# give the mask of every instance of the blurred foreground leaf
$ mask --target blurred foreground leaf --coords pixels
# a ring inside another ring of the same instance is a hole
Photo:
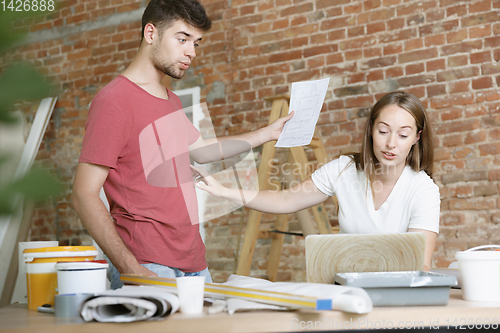
[[[18,63],[8,67],[2,74],[0,77],[0,122],[11,123],[15,122],[15,120],[10,113],[15,102],[21,100],[34,100],[49,96],[51,90],[50,86],[46,81],[43,76],[39,74],[33,66],[25,63]]]
[[[41,201],[50,196],[57,195],[62,192],[62,186],[48,171],[35,169],[27,173],[26,176],[10,184],[4,188],[0,189],[0,215],[5,214],[10,214],[15,211],[18,197],[22,195],[26,198],[37,201]]]
[[[27,63],[8,64],[4,62],[0,62],[2,66],[0,74],[0,123],[12,123],[16,121],[10,112],[13,108],[15,103],[19,101],[36,100],[56,94],[47,80],[37,71],[35,67]],[[43,200],[52,195],[56,195],[62,193],[62,184],[46,170],[32,170],[23,177],[7,185],[0,186],[0,215],[9,214],[14,212],[21,196],[37,201]],[[22,44],[26,35],[18,26],[22,26],[26,33],[32,17],[38,16],[42,19],[49,17],[53,13],[30,11],[17,12],[16,11],[0,11],[0,58],[9,50]],[[0,165],[6,162],[6,156],[0,155]]]

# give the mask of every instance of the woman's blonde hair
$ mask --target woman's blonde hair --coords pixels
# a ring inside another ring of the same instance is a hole
[[[420,138],[412,147],[406,159],[406,164],[410,166],[414,171],[418,172],[423,170],[432,178],[433,160],[433,154],[434,152],[431,129],[425,109],[419,99],[412,94],[400,91],[396,91],[388,94],[381,98],[373,107],[369,115],[366,126],[364,136],[360,153],[348,154],[350,155],[358,170],[364,170],[367,175],[372,176],[375,172],[377,160],[373,150],[373,140],[372,136],[373,126],[376,120],[384,108],[390,105],[397,105],[410,113],[415,120],[417,128],[417,134],[420,133]]]

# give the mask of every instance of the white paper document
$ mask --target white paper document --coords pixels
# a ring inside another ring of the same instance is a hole
[[[319,80],[298,82],[292,83],[291,96],[290,98],[289,113],[293,111],[295,112],[294,116],[285,125],[275,147],[291,147],[304,146],[309,144],[313,137],[315,129],[328,87],[330,78]]]

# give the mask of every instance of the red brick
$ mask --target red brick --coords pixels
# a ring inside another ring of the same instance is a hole
[[[462,136],[461,134],[453,134],[451,135],[445,135],[443,138],[443,139],[442,143],[444,147],[459,146],[463,145],[463,141]]]
[[[473,27],[469,29],[469,38],[474,39],[486,37],[491,35],[492,33],[491,25],[489,23],[488,25],[477,27]]]
[[[472,88],[477,90],[478,89],[484,89],[491,88],[493,85],[492,78],[490,77],[483,77],[481,78],[472,80]]]
[[[478,131],[480,132],[475,132],[467,133],[465,137],[464,142],[466,144],[473,144],[483,142],[486,140],[487,136],[485,131]]]
[[[239,19],[237,20],[233,20],[232,23],[235,27],[249,25],[262,22],[263,20],[262,14],[258,14],[254,15],[251,15],[237,18]]]
[[[450,199],[449,205],[450,209],[457,210],[485,210],[492,209],[496,208],[496,204],[494,198],[476,198],[472,199]]]
[[[331,44],[333,45],[325,45],[317,46],[309,48],[303,50],[303,55],[305,58],[322,54],[335,52],[338,50],[338,46],[335,44]]]
[[[430,48],[432,49],[428,49],[416,51],[405,53],[403,53],[399,55],[398,56],[399,63],[404,63],[417,61],[421,61],[427,59],[437,58],[438,54],[438,52],[436,48]]]
[[[377,42],[375,37],[362,37],[360,38],[351,39],[344,41],[340,42],[339,45],[340,49],[345,51],[346,50],[358,49],[369,46],[373,45]]]
[[[452,95],[436,98],[431,101],[431,107],[438,109],[449,107],[451,106],[466,105],[472,104],[474,101],[474,96],[471,94],[454,94],[456,95]]]
[[[384,48],[384,55],[389,55],[402,53],[403,49],[402,45],[399,43],[396,43],[394,44],[385,45]]]
[[[381,6],[381,0],[367,0],[363,1],[363,7],[364,11],[368,11],[372,10]]]
[[[404,69],[401,67],[392,67],[394,68],[390,68],[385,71],[386,77],[387,78],[392,78],[399,77],[404,75]]]
[[[344,61],[344,59],[342,53],[334,53],[326,56],[326,63],[329,64],[339,63]]]
[[[433,11],[429,12],[426,13],[426,22],[439,22],[444,20],[445,16],[445,10],[441,9],[434,9]]]
[[[461,19],[461,23],[462,27],[466,27],[478,25],[482,25],[486,23],[496,23],[498,20],[498,14],[497,10],[492,12],[484,13],[472,16],[468,16],[464,18]]]
[[[292,41],[292,48],[297,48],[308,45],[308,37],[297,37],[299,38],[294,38]]]
[[[308,24],[310,25],[305,25],[293,27],[289,29],[284,30],[284,36],[287,38],[294,38],[298,36],[307,35],[309,35],[317,32],[318,30],[318,25],[316,24]]]
[[[406,74],[407,75],[411,75],[421,73],[425,71],[425,67],[423,63],[416,63],[418,64],[413,64],[406,66],[405,70]]]
[[[456,55],[458,56],[453,56],[448,58],[448,67],[462,67],[468,65],[468,63],[469,57],[466,55]]]
[[[458,212],[448,212],[441,214],[441,223],[446,226],[451,225],[460,225],[465,224],[465,217],[464,213]]]
[[[381,8],[383,9],[372,10],[368,12],[364,12],[359,14],[357,20],[359,25],[360,24],[366,24],[372,22],[383,20],[387,20],[393,17],[395,17],[395,12],[394,8]]]
[[[470,82],[468,81],[454,81],[450,82],[450,93],[452,94],[454,93],[465,92],[469,91],[470,87]]]
[[[367,82],[378,81],[383,79],[384,77],[384,71],[382,70],[375,70],[377,71],[373,71],[367,74],[366,78]]]
[[[382,49],[377,47],[372,47],[374,48],[367,48],[363,49],[363,57],[366,58],[371,58],[378,57],[382,56]]]
[[[369,107],[373,105],[374,101],[373,97],[371,96],[358,96],[360,97],[348,98],[346,100],[346,106],[347,108],[364,107]]]
[[[239,8],[240,15],[242,16],[252,14],[254,14],[256,10],[256,6],[254,5],[246,5],[248,6],[243,6]]]
[[[470,186],[458,186],[454,188],[450,188],[450,196],[454,198],[465,198],[472,197],[473,195],[473,188]]]
[[[435,60],[431,60],[426,63],[427,72],[442,70],[446,68],[446,64],[444,59],[439,59]]]
[[[495,49],[493,53],[494,60],[498,62],[499,60],[500,62],[500,47],[499,49]]]
[[[495,23],[497,24],[494,24],[492,28],[493,32],[493,35],[499,35],[500,33],[500,25],[499,23]]]
[[[365,82],[366,78],[366,74],[364,73],[355,73],[357,74],[350,75],[349,74],[347,83],[350,84],[361,82]]]
[[[443,34],[439,34],[441,35],[436,35],[426,36],[425,39],[425,46],[428,47],[436,45],[444,45],[445,43],[445,35]]]
[[[358,3],[356,3],[350,4],[344,7],[344,13],[347,15],[352,14],[356,14],[362,12],[362,3],[360,2]]]
[[[270,63],[277,62],[282,62],[301,58],[302,56],[302,51],[300,50],[296,50],[285,53],[283,53],[273,54],[269,56],[269,61]]]
[[[479,145],[479,149],[480,153],[481,156],[488,155],[493,155],[500,154],[500,143],[489,143],[487,144]]]
[[[435,76],[433,75],[428,74],[424,74],[422,75],[410,76],[406,76],[402,78],[399,78],[397,81],[400,87],[406,87],[428,83],[434,82],[435,80]]]
[[[327,37],[328,35],[328,40],[332,41],[344,39],[346,38],[345,35],[345,30],[343,29],[339,30],[336,30],[328,32]]]
[[[289,22],[288,18],[287,18],[273,22],[272,30],[277,30],[284,29],[289,27]]]
[[[458,31],[453,31],[446,34],[446,39],[448,44],[456,43],[461,42],[467,39],[468,37],[468,31],[467,29],[463,29]]]
[[[395,64],[397,60],[398,59],[394,56],[390,57],[383,57],[371,60],[368,61],[362,64],[361,67],[363,69],[369,69],[383,67],[391,66]]]
[[[318,56],[307,60],[307,67],[310,68],[323,67],[325,63],[325,57],[323,56]]]
[[[351,2],[348,0],[323,0],[317,3],[316,4],[316,9],[322,9],[330,7],[337,6],[341,4],[345,4]]]
[[[290,25],[293,27],[304,25],[307,23],[307,18],[303,16],[300,16],[295,18],[290,22]]]
[[[455,15],[459,16],[459,17],[467,15],[467,5],[465,4],[460,4],[455,6],[449,7],[446,10],[446,15],[447,17]]]
[[[405,20],[402,18],[394,18],[396,19],[389,20],[386,22],[387,28],[387,30],[393,30],[402,29],[405,25]]]
[[[353,51],[348,51],[344,53],[345,59],[347,61],[359,60],[359,59],[363,58],[363,51],[361,50],[351,50]]]
[[[480,72],[478,67],[467,67],[465,68],[445,71],[443,72],[439,72],[437,75],[437,81],[441,82],[446,81],[455,81],[459,79],[467,78],[471,77],[478,76]]]
[[[386,30],[385,23],[383,22],[374,22],[376,23],[371,23],[367,24],[366,28],[366,32],[367,34],[371,34],[384,31]]]
[[[471,53],[470,56],[470,60],[471,64],[473,64],[489,62],[492,60],[491,57],[491,52],[487,51],[485,51],[483,52]]]
[[[404,40],[407,40],[411,38],[417,37],[418,33],[416,29],[407,29],[403,30],[389,31],[382,34],[379,34],[379,42],[385,43]]]
[[[313,3],[302,3],[304,4],[289,7],[284,9],[280,11],[280,16],[283,17],[290,15],[302,14],[308,12],[312,11],[314,7],[313,8]]]
[[[486,63],[481,66],[482,75],[487,75],[500,73],[500,64],[494,63]]]
[[[496,101],[500,100],[500,92],[498,89],[494,88],[488,91],[484,91],[479,94],[477,94],[476,101],[477,99],[477,103],[489,102]]]
[[[442,84],[438,84],[440,85],[431,85],[426,88],[427,90],[427,95],[429,98],[434,96],[446,94],[446,85]]]
[[[461,109],[455,108],[451,108],[453,109],[448,109],[440,113],[442,122],[443,121],[446,121],[458,119],[463,117],[463,112]]]
[[[477,40],[475,41],[465,42],[449,45],[443,46],[442,49],[442,54],[445,55],[451,55],[457,53],[468,53],[472,52],[476,50],[481,50],[482,48],[482,44],[483,44],[481,40]]]
[[[355,25],[351,18],[347,17],[343,17],[341,18],[335,18],[322,21],[320,26],[320,30],[332,30],[346,27]]]
[[[405,41],[405,47],[404,47],[406,52],[413,51],[413,50],[422,48],[424,46],[423,39],[421,38],[418,38],[414,39],[410,39]]]
[[[494,37],[486,38],[484,41],[485,48],[492,48],[499,47],[500,43],[500,36],[496,36],[498,37]]]
[[[452,20],[450,21],[440,22],[420,27],[419,30],[419,35],[422,36],[433,35],[455,30],[459,27],[459,20]]]
[[[469,4],[469,13],[481,12],[485,12],[490,10],[491,8],[491,0],[484,0],[482,1],[476,2]]]

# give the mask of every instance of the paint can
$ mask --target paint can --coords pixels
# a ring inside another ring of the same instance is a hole
[[[24,262],[26,263],[26,273],[28,297],[28,308],[35,311],[40,306],[47,304],[54,306],[54,297],[57,292],[57,271],[55,267],[57,262],[66,261],[85,261],[94,260],[98,253],[95,247],[91,246],[59,246],[55,247],[51,247],[28,249],[23,251]]]
[[[500,302],[500,246],[496,245],[485,245],[472,248],[468,250],[455,253],[455,257],[458,261],[463,299],[469,301],[489,301]],[[497,250],[484,251],[491,248]]]
[[[58,295],[71,294],[99,293],[106,290],[106,270],[109,265],[106,260],[95,260],[97,261],[74,262],[58,262],[55,266],[57,273]]]

